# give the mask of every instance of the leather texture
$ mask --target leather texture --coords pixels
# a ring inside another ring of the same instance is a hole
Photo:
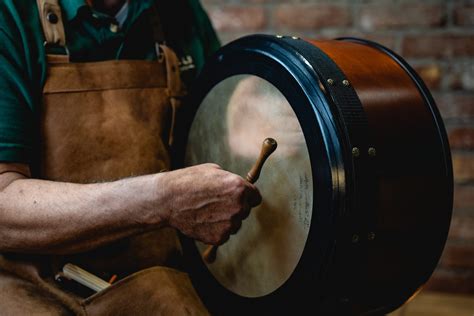
[[[61,7],[59,5],[58,0],[37,0],[39,10],[40,20],[42,24],[45,38],[45,44],[52,45],[57,45],[65,47],[66,43],[66,39],[62,17],[61,11]],[[52,13],[55,17],[55,21],[48,17]]]
[[[168,142],[172,117],[172,108],[169,96],[170,92],[166,79],[166,62],[132,61],[108,61],[96,63],[78,63],[54,64],[49,67],[49,77],[44,88],[41,137],[42,145],[40,177],[58,181],[68,181],[78,183],[109,181],[127,177],[158,172],[169,168]]]
[[[84,302],[84,307],[88,315],[99,315],[103,316],[124,315],[208,315],[207,311],[194,290],[189,278],[185,273],[163,267],[155,267],[140,271],[120,281],[91,297]]]

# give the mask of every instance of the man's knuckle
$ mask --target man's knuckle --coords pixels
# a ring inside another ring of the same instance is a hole
[[[236,208],[236,209],[232,214],[230,218],[231,221],[234,222],[238,221],[239,220],[241,215],[243,211],[242,212],[242,208]]]
[[[246,189],[245,184],[241,183],[239,179],[239,183],[236,183],[233,189],[234,193],[236,198],[240,201],[244,199],[246,195]]]
[[[247,207],[244,205],[240,205],[239,209],[238,210],[238,214],[239,216],[247,212]]]
[[[229,186],[233,188],[239,186],[238,179],[237,177],[231,174],[230,174],[226,177],[226,181]]]
[[[225,222],[223,226],[224,228],[224,235],[227,234],[228,234],[228,233],[232,228],[232,221],[227,221],[229,222]]]
[[[224,236],[222,235],[214,239],[214,244],[222,244],[224,239]]]
[[[229,209],[230,220],[232,220],[237,217],[243,212],[244,208],[242,204],[238,201]]]

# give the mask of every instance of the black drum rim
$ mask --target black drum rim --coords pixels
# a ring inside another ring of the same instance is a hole
[[[269,295],[258,298],[247,299],[232,293],[215,282],[210,288],[217,287],[227,297],[218,299],[212,298],[218,304],[212,304],[211,299],[202,298],[211,310],[219,312],[219,306],[223,301],[232,302],[232,306],[242,306],[240,311],[235,310],[230,314],[237,314],[250,308],[253,312],[259,309],[258,305],[267,307],[262,311],[269,312],[268,307],[274,305],[274,313],[283,313],[285,309],[285,304],[280,305],[275,303],[292,295],[302,296],[302,293],[296,293],[283,289],[295,287],[294,281],[303,282],[309,278],[301,272],[305,269],[314,268],[315,261],[321,261],[316,265],[323,269],[328,268],[329,262],[321,262],[325,259],[330,260],[336,238],[335,229],[329,228],[337,222],[336,214],[326,214],[327,218],[321,219],[315,210],[320,205],[333,204],[325,208],[336,209],[344,206],[336,204],[344,200],[345,183],[334,184],[330,171],[337,169],[339,173],[344,173],[344,164],[343,150],[334,144],[325,148],[333,153],[326,152],[323,158],[316,158],[315,148],[324,148],[323,140],[316,136],[321,132],[319,126],[301,123],[305,120],[310,123],[317,122],[316,111],[320,114],[319,122],[326,131],[325,138],[333,137],[332,141],[337,143],[340,138],[333,115],[330,111],[328,101],[321,89],[314,84],[319,80],[298,53],[290,54],[280,43],[269,36],[249,36],[231,43],[213,57],[199,76],[198,83],[191,92],[191,104],[188,115],[189,121],[185,123],[186,131],[190,128],[192,119],[200,103],[211,89],[220,81],[235,75],[255,75],[268,81],[283,93],[287,99],[290,93],[288,85],[289,81],[282,80],[282,76],[275,76],[272,71],[284,72],[294,81],[290,83],[297,86],[299,97],[308,99],[304,107],[301,102],[290,102],[304,132],[312,165],[324,163],[326,171],[323,179],[317,179],[322,177],[323,173],[312,170],[314,189],[313,213],[310,231],[300,262],[288,281],[279,289]],[[196,275],[210,274],[202,263],[200,268],[191,267],[190,274],[194,284],[200,293],[203,280],[196,280]],[[198,254],[195,250],[194,242],[183,237],[182,241],[185,252],[191,255],[185,259],[195,263]],[[239,69],[232,65],[232,57],[236,53],[240,61],[249,59],[245,66]],[[275,63],[265,71],[251,62],[253,58],[257,58],[256,64],[262,61]],[[324,103],[326,113],[320,113],[311,99]],[[326,186],[325,201],[329,196],[331,201],[322,204],[323,187],[321,183],[331,184]],[[322,283],[323,274],[322,270],[317,276],[313,276],[312,281]],[[287,69],[285,65],[281,63],[281,59],[289,59],[293,69]],[[322,286],[315,290],[320,296],[324,295]],[[308,294],[306,300],[314,300],[315,293]],[[300,85],[311,85],[304,91]],[[326,253],[316,255],[318,248]],[[213,81],[209,79],[211,73],[216,77]],[[295,306],[288,306],[289,310],[295,311]],[[294,103],[301,105],[299,109],[295,108]],[[265,48],[266,51],[260,50],[258,46]],[[257,39],[258,45],[251,43]],[[297,82],[305,79],[306,83]],[[314,135],[310,140],[308,134]],[[253,49],[247,48],[252,44]],[[213,288],[209,292],[216,292]],[[205,290],[210,290],[208,285]],[[302,312],[305,307],[301,306]],[[317,233],[312,232],[317,229]]]

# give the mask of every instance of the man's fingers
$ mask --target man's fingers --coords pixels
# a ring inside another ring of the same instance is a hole
[[[258,205],[262,202],[262,197],[258,189],[255,185],[249,183],[249,188],[247,191],[247,200],[250,207],[254,207]]]
[[[240,220],[235,220],[233,223],[232,228],[230,232],[231,235],[236,234],[238,232],[242,225],[242,221]]]
[[[204,164],[176,171],[170,172],[169,175],[174,176],[172,183],[179,189],[175,195],[180,197],[186,194],[186,198],[179,198],[170,215],[170,224],[192,238],[203,241],[208,244],[219,245],[225,243],[231,234],[235,234],[240,229],[242,220],[249,215],[251,208],[261,203],[262,199],[259,191],[255,186],[236,174],[223,170],[216,164]]]

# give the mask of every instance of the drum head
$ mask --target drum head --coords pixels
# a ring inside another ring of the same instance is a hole
[[[313,206],[313,181],[309,155],[304,135],[299,122],[289,102],[275,86],[260,77],[249,75],[237,75],[225,79],[211,89],[200,105],[190,130],[190,135],[186,152],[185,165],[194,165],[209,162],[217,163],[227,170],[244,177],[258,158],[263,140],[268,137],[276,139],[279,147],[266,163],[257,185],[264,199],[261,205],[253,209],[248,219],[244,221],[239,232],[218,249],[218,257],[215,263],[206,265],[214,277],[226,288],[234,293],[244,297],[260,297],[272,293],[287,281],[295,269],[302,255],[309,231]],[[198,248],[202,253],[207,246],[197,242]],[[209,121],[215,122],[211,127]]]

